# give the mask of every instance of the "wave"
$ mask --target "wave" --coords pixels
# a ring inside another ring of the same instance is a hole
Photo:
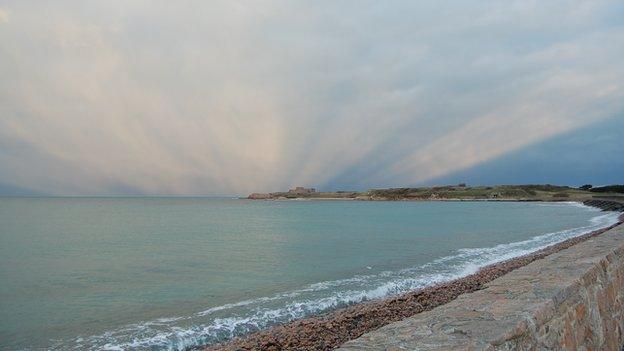
[[[198,345],[219,343],[241,335],[314,314],[370,300],[396,295],[435,284],[445,282],[471,274],[485,266],[527,254],[557,243],[617,223],[619,213],[605,213],[592,218],[588,226],[539,235],[526,240],[497,245],[491,247],[458,249],[453,254],[422,265],[396,271],[384,271],[376,274],[359,275],[345,279],[320,282],[308,285],[301,289],[209,308],[189,316],[163,318],[127,326],[98,335],[66,341],[52,349],[109,350],[160,350],[181,351]]]

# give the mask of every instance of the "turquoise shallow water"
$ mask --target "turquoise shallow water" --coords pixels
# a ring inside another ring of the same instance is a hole
[[[357,302],[396,294],[470,273],[481,266],[525,253],[614,222],[617,216],[574,204],[455,202],[377,202],[259,201],[205,198],[0,198],[0,349],[109,350],[178,350],[201,343],[212,343],[292,319]]]

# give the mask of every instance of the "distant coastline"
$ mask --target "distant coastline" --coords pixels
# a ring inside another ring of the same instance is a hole
[[[297,187],[288,191],[284,191],[268,193],[252,193],[245,199],[258,200],[347,200],[370,201],[554,201],[558,202],[565,201],[583,202],[594,199],[615,200],[624,200],[624,186],[618,185],[594,188],[589,185],[578,188],[548,184],[542,185],[506,185],[469,187],[464,184],[437,186],[432,187],[373,189],[365,191],[342,191],[320,192],[313,188]]]

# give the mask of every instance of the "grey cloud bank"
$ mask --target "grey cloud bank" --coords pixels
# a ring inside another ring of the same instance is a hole
[[[618,1],[555,1],[465,2],[359,1],[345,2],[219,1],[186,3],[141,1],[59,1],[51,3],[31,1],[1,1],[0,8],[0,183],[8,187],[55,194],[242,194],[253,191],[272,191],[294,185],[365,187],[422,184],[465,172],[466,181],[486,179],[475,170],[531,147],[534,155],[556,155],[557,147],[546,142],[583,132],[586,138],[599,138],[615,131],[592,127],[611,121],[621,121],[624,115],[624,4]],[[620,171],[622,144],[605,137],[604,142],[592,144],[594,154],[606,157],[606,164]],[[551,182],[565,182],[573,179],[553,170]],[[501,168],[516,168],[524,162],[501,164]],[[587,155],[579,153],[578,162],[587,162]]]

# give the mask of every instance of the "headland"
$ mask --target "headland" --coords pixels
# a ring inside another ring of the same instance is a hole
[[[610,204],[615,207],[606,210],[616,210],[620,208],[619,202],[624,203],[624,185],[618,185],[599,187],[593,187],[586,185],[578,188],[567,186],[544,184],[512,185],[480,186],[467,186],[463,184],[427,187],[411,187],[380,189],[373,189],[365,191],[318,191],[313,188],[298,187],[285,191],[266,193],[252,193],[246,198],[254,200],[347,200],[370,201],[558,201],[567,201],[582,202],[594,200],[601,201],[615,201]]]

